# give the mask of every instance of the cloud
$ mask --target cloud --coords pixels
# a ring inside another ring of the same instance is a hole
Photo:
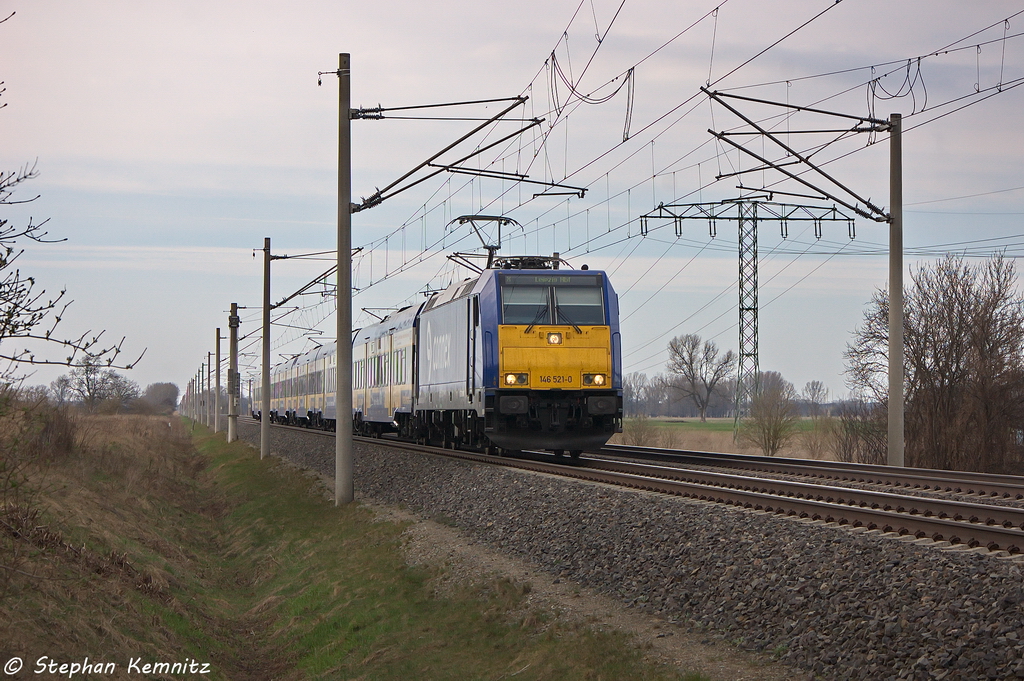
[[[81,246],[70,243],[27,252],[18,262],[24,267],[75,270],[135,272],[178,272],[182,273],[213,272],[243,276],[252,276],[252,249],[220,247],[159,247],[137,246]]]

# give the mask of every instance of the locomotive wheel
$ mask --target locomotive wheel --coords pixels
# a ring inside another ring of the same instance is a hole
[[[570,450],[570,455],[571,459],[575,460],[579,460],[580,457],[582,452],[581,450]]]
[[[561,449],[557,449],[553,451],[555,457],[563,457],[566,451]]]

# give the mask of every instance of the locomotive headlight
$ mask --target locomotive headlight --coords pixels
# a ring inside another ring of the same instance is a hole
[[[505,384],[510,386],[515,385],[526,385],[529,381],[529,377],[527,373],[507,373],[504,377]]]
[[[554,345],[558,345],[562,344],[562,334],[559,332],[552,332],[547,334],[547,340],[548,344]]]
[[[606,384],[606,376],[603,374],[583,374],[583,381],[584,385],[602,386]]]

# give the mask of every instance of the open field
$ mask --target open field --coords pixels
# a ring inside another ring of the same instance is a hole
[[[750,454],[761,454],[757,448],[735,442],[733,436],[735,421],[731,418],[709,418],[702,424],[698,418],[680,418],[658,417],[649,419],[644,433],[637,437],[637,433],[631,431],[632,419],[627,419],[623,433],[613,437],[612,443],[631,443],[649,446],[704,451]],[[792,442],[780,452],[778,456],[805,458],[813,458],[804,445],[803,437],[813,428],[811,419],[800,419],[797,423],[797,433]],[[645,442],[635,442],[638,438]]]
[[[483,579],[474,588],[441,595],[436,588],[442,570],[405,563],[402,522],[380,522],[366,506],[333,507],[316,480],[274,459],[262,462],[245,443],[228,444],[199,427],[187,428],[180,420],[156,417],[111,416],[78,418],[72,447],[21,458],[5,447],[4,471],[18,471],[5,482],[0,531],[0,651],[5,661],[16,655],[24,659],[26,679],[43,658],[65,664],[117,664],[115,679],[132,665],[168,664],[149,673],[151,678],[182,678],[169,667],[172,663],[209,665],[208,679],[302,679],[306,678],[441,679],[700,679],[645,661],[643,653],[623,635],[565,622],[526,605],[531,585],[504,579]]]

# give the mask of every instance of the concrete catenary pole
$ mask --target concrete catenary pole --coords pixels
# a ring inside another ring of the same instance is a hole
[[[351,302],[351,134],[350,93],[350,55],[342,52],[339,56],[339,129],[338,174],[337,269],[337,290],[336,294],[337,316],[336,455],[335,505],[351,503],[354,499],[352,448],[352,401],[351,378],[352,352],[351,331],[352,325]]]
[[[269,456],[270,420],[270,281],[271,239],[266,236],[264,244],[264,279],[262,329],[262,370],[260,448],[261,460]]]
[[[220,403],[221,381],[221,330],[218,326],[216,330],[215,353],[215,388],[213,404],[214,404],[214,432],[220,432],[220,419],[221,407]]]
[[[212,353],[208,351],[208,356],[206,370],[206,388],[207,392],[206,409],[206,423],[207,427],[212,427],[214,422],[213,413],[212,384]]]
[[[237,303],[232,303],[229,318],[229,358],[228,381],[228,419],[227,442],[234,442],[237,438],[237,423],[239,410],[240,388],[240,379],[238,371],[238,338],[239,318],[237,314]]]
[[[206,365],[201,363],[199,367],[199,419],[196,419],[205,426],[206,424]]]
[[[903,288],[903,231],[902,208],[902,169],[901,114],[890,114],[890,200],[891,206],[889,244],[889,392],[888,415],[888,466],[905,466],[904,453],[904,311]]]

